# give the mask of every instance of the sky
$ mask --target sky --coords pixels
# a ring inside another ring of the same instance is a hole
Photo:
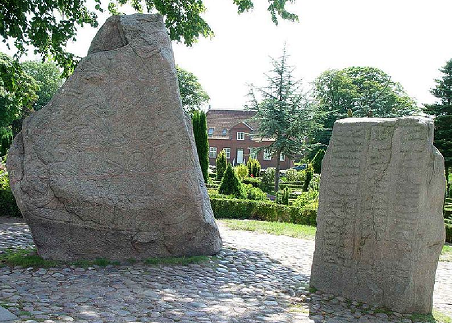
[[[281,21],[277,27],[273,24],[266,9],[267,1],[255,0],[254,11],[238,15],[232,0],[204,0],[207,11],[204,16],[216,35],[211,39],[201,39],[190,48],[182,44],[173,43],[175,61],[181,67],[195,74],[211,99],[209,103],[212,109],[241,109],[246,103],[250,84],[263,87],[266,83],[264,74],[271,69],[270,57],[280,58],[285,43],[289,58],[289,64],[295,67],[294,77],[303,79],[305,89],[309,90],[311,82],[326,69],[339,69],[351,66],[370,66],[379,68],[391,76],[394,81],[400,82],[408,94],[420,103],[434,103],[434,97],[428,92],[435,85],[434,80],[442,75],[438,70],[452,57],[452,23],[449,16],[452,11],[452,0],[380,0],[376,1],[362,0],[298,0],[287,7],[299,16],[300,22]],[[69,45],[67,49],[80,56],[85,56],[96,30],[86,27],[79,31],[77,42]],[[100,24],[108,17],[100,16]]]

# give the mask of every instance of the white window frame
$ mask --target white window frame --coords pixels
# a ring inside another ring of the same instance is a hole
[[[208,137],[212,137],[214,132],[214,128],[209,128],[208,131]]]
[[[265,149],[263,155],[263,160],[264,160],[268,161],[272,159],[272,155],[270,151],[267,149]]]
[[[227,136],[227,130],[225,127],[222,131],[222,135],[225,136]]]
[[[237,140],[244,140],[245,138],[245,133],[243,132],[237,132]]]
[[[285,156],[282,152],[280,155],[280,161],[285,161]]]
[[[231,148],[226,147],[222,149],[224,150],[227,160],[228,159],[230,159],[230,154]]]
[[[209,158],[216,158],[217,156],[217,147],[209,147]]]
[[[251,147],[250,149],[249,147],[250,155],[249,154],[250,158],[256,159],[257,161],[258,157],[258,149],[254,147]]]

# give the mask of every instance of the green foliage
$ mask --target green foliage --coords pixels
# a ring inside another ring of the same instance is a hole
[[[75,40],[77,30],[86,24],[96,28],[98,24],[98,12],[104,12],[101,0],[88,1],[53,1],[30,0],[26,1],[10,1],[2,4],[0,8],[0,35],[5,42],[12,41],[17,50],[18,57],[26,53],[29,48],[34,48],[34,52],[46,58],[52,57],[64,71],[64,76],[70,75],[77,62],[78,58],[65,50],[68,41]],[[202,16],[206,9],[202,0],[175,1],[171,0],[108,0],[108,9],[111,14],[120,14],[119,6],[129,4],[133,9],[139,12],[146,11],[162,14],[171,39],[178,41],[182,41],[190,47],[200,36],[207,37],[213,37],[213,32]],[[294,21],[299,20],[296,15],[287,11],[285,7],[287,0],[269,0],[268,12],[270,12],[272,21],[277,24],[278,16],[284,19]],[[239,13],[252,9],[254,3],[250,0],[232,0],[237,5]]]
[[[39,88],[36,93],[38,97],[37,101],[34,102],[33,107],[35,111],[39,110],[45,106],[49,102],[53,96],[63,83],[63,79],[61,77],[61,72],[57,66],[54,62],[47,62],[29,61],[21,63],[21,65],[24,71],[35,80]]]
[[[233,195],[238,198],[243,198],[247,195],[242,184],[238,178],[231,165],[232,164],[228,164],[225,171],[218,191],[221,194],[229,195]]]
[[[192,114],[195,110],[199,110],[202,104],[207,103],[210,98],[204,90],[199,82],[197,77],[194,74],[183,69],[176,65],[180,93],[183,108],[187,113]]]
[[[264,221],[248,220],[244,220],[224,219],[219,222],[225,223],[228,228],[234,230],[238,230],[253,231],[262,233],[266,233],[276,235],[281,235],[288,236],[301,239],[315,239],[316,227],[308,225],[295,224],[291,223],[272,222]]]
[[[8,56],[0,52],[0,134],[3,140],[18,133],[21,127],[21,119],[25,117],[30,112],[37,97],[36,93],[38,86],[32,77],[25,73],[19,64]],[[1,149],[3,152],[7,149],[2,145]]]
[[[227,159],[224,150],[223,150],[217,155],[216,162],[216,179],[218,180],[222,180],[224,173],[227,167]]]
[[[298,171],[294,169],[289,169],[285,172],[285,176],[284,174],[285,181],[291,182],[298,181]]]
[[[271,167],[268,167],[265,171],[261,179],[261,189],[264,191],[271,191],[273,187],[275,179],[275,168]]]
[[[260,176],[261,165],[257,159],[250,158],[247,163],[248,173],[249,176],[255,178]]]
[[[320,182],[321,176],[320,174],[313,174],[313,175],[310,181],[308,188],[308,190],[312,190],[319,191]]]
[[[313,167],[314,173],[319,174],[321,173],[321,165],[323,158],[325,154],[325,150],[323,149],[319,149],[314,157],[311,162]]]
[[[16,216],[20,217],[21,215],[19,208],[18,208],[14,197],[11,190],[9,183],[8,173],[4,164],[0,158],[0,216]]]
[[[237,175],[240,180],[241,181],[248,176],[248,167],[243,164],[239,164],[238,166],[234,167],[234,169]]]
[[[289,204],[289,200],[290,192],[288,187],[286,187],[282,190],[278,191],[276,198],[276,203],[281,204],[287,205]]]
[[[300,208],[278,204],[268,201],[257,201],[237,199],[211,198],[211,204],[215,217],[222,219],[246,219],[267,221],[276,222],[282,222],[311,225],[316,225],[316,216],[317,212],[315,208]]]
[[[444,156],[446,169],[446,179],[449,174],[449,170],[452,166],[452,59],[450,59],[445,66],[440,69],[441,73],[443,74],[441,79],[435,79],[436,87],[431,89],[431,93],[438,99],[435,104],[425,105],[425,112],[436,116],[435,121],[434,140],[434,144],[442,154]],[[450,191],[451,187],[450,183],[448,183],[448,191]]]
[[[250,184],[254,187],[260,187],[261,185],[261,179],[259,178],[251,177],[247,177],[241,182],[244,184]]]
[[[244,187],[246,192],[246,199],[253,200],[268,200],[267,196],[268,195],[264,192],[259,188],[252,186],[254,185],[248,184],[243,184]]]
[[[314,170],[312,164],[308,164],[307,168],[304,170],[303,170],[305,173],[305,179],[303,187],[303,191],[308,191],[310,183],[314,173]]]
[[[302,208],[309,205],[315,207],[316,203],[318,203],[318,199],[319,193],[317,190],[310,190],[306,192],[302,192],[292,204],[292,206]]]
[[[445,221],[446,239],[446,242],[452,243],[452,219],[447,219],[443,220]]]
[[[409,115],[419,112],[415,102],[405,92],[402,86],[398,83],[391,80],[391,77],[381,70],[373,67],[350,67],[340,70],[328,70],[322,73],[314,82],[314,89],[313,94],[319,108],[319,115],[322,119],[322,126],[315,134],[313,141],[321,144],[325,147],[328,145],[332,130],[333,125],[336,120],[352,116],[357,117],[395,117]]]
[[[294,68],[287,63],[288,56],[284,48],[283,54],[278,60],[272,59],[273,69],[266,75],[267,81],[267,87],[252,87],[249,94],[250,98],[250,103],[247,108],[257,111],[254,118],[259,125],[257,132],[260,137],[271,138],[275,140],[266,148],[272,155],[276,156],[277,163],[276,168],[274,186],[274,190],[278,192],[279,184],[280,156],[282,154],[289,157],[301,152],[307,145],[306,139],[317,126],[315,119],[315,106],[311,104],[306,95],[302,90],[301,80],[294,80],[293,73]]]
[[[207,136],[207,129],[206,116],[205,112],[201,111],[194,111],[192,119],[194,136],[198,155],[201,168],[204,180],[207,184],[208,180],[209,152],[209,146]]]

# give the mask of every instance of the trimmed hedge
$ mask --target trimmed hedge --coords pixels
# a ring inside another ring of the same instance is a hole
[[[446,237],[446,242],[452,243],[452,219],[445,219]]]
[[[211,204],[215,218],[238,219],[247,219],[267,221],[278,222],[284,222],[309,225],[316,225],[316,218],[317,212],[315,209],[307,208],[300,208],[277,204],[272,202],[251,200],[216,198],[211,198]]]

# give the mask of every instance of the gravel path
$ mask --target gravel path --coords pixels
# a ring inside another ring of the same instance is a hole
[[[217,257],[205,263],[186,266],[147,266],[138,264],[126,266],[115,266],[82,268],[70,267],[41,269],[0,267],[0,304],[22,319],[16,322],[90,322],[131,322],[182,323],[235,322],[239,323],[264,322],[375,322],[423,322],[402,314],[380,311],[367,305],[320,293],[309,294],[308,286],[314,241],[242,231],[233,231],[219,225],[225,246]],[[452,262],[440,262],[435,286],[434,307],[443,313],[452,316]],[[0,254],[6,248],[19,248],[33,245],[28,227],[23,224],[0,219]]]

